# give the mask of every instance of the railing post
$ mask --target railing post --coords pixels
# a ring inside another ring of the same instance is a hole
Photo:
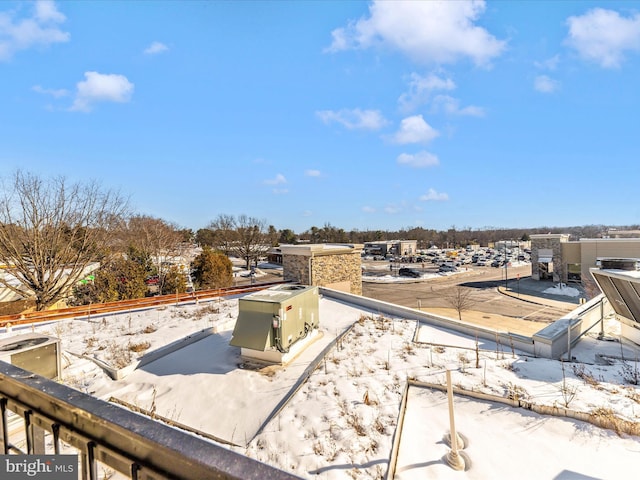
[[[8,432],[6,408],[7,404],[7,398],[0,398],[0,418],[2,435],[1,442],[3,454],[6,455],[9,453],[9,441]]]
[[[24,412],[24,424],[26,444],[26,455],[34,455],[33,448],[33,430],[31,422],[31,412],[32,411],[28,410]]]
[[[59,438],[60,432],[60,425],[58,424],[53,424],[52,427],[53,443],[54,449],[54,453],[57,455],[61,454],[60,453],[60,442]]]
[[[88,473],[89,477],[88,476],[89,480],[97,480],[97,465],[95,457],[95,443],[90,441],[87,445],[87,457],[86,455]]]

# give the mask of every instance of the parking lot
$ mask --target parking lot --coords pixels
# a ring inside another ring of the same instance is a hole
[[[424,279],[404,279],[399,282],[367,282],[363,275],[363,295],[372,298],[413,308],[420,308],[440,314],[457,317],[449,299],[456,286],[460,286],[469,292],[472,304],[467,315],[472,311],[479,313],[478,317],[504,316],[513,319],[523,319],[531,322],[550,323],[574,309],[579,302],[579,298],[556,296],[545,294],[544,290],[555,285],[547,281],[535,281],[530,278],[531,268],[530,264],[504,268],[469,266],[459,268],[457,273],[437,274],[438,267],[425,264],[424,271],[435,275],[425,275]],[[365,260],[363,263],[365,271],[383,271],[382,262]],[[510,296],[500,292],[497,287],[507,288]],[[413,264],[412,268],[423,270],[422,266]],[[385,274],[390,275],[389,265]]]

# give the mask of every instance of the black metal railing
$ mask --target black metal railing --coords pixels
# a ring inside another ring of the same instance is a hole
[[[69,447],[75,449],[80,455],[82,478],[86,480],[97,480],[99,463],[134,479],[186,479],[261,479],[286,480],[298,478],[292,475],[195,436],[49,380],[7,363],[0,361],[0,454],[45,454],[74,453]]]

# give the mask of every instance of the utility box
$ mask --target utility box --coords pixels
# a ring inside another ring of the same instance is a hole
[[[270,361],[281,362],[284,354],[288,354],[292,346],[301,340],[307,338],[319,325],[319,294],[318,287],[299,285],[278,285],[273,287],[253,293],[239,299],[239,315],[234,330],[230,345],[242,348],[242,355]],[[260,352],[274,353],[272,355],[264,355]]]
[[[33,333],[28,334],[18,335],[0,340],[0,361],[4,361],[18,367],[49,379],[61,379],[61,360],[60,341],[56,338]]]

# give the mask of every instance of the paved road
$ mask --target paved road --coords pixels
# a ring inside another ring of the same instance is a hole
[[[465,289],[472,289],[473,310],[515,318],[522,318],[538,322],[551,322],[561,317],[576,307],[577,299],[559,297],[557,302],[546,302],[550,305],[543,305],[523,300],[525,292],[539,294],[530,290],[533,284],[530,278],[530,266],[508,268],[508,289],[517,294],[521,284],[523,299],[513,298],[498,292],[497,286],[505,287],[504,268],[474,267],[468,271],[453,275],[407,283],[377,283],[363,282],[363,296],[414,308],[451,308],[451,303],[447,299],[454,287],[459,286]],[[421,270],[421,266],[411,265]],[[553,284],[543,284],[549,288]],[[521,281],[517,280],[519,274]]]

